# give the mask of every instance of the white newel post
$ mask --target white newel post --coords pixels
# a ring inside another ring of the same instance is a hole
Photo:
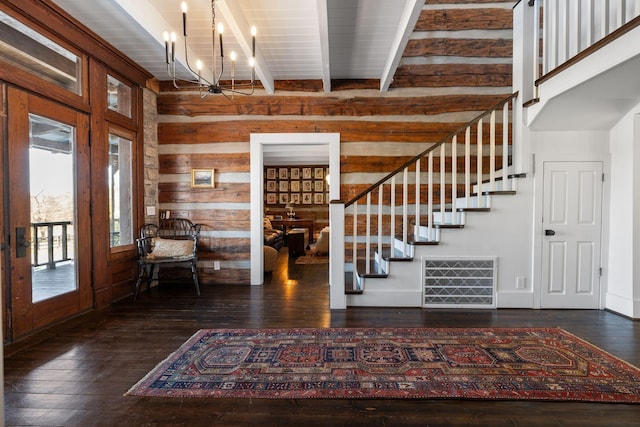
[[[512,126],[513,130],[513,173],[527,173],[530,169],[530,151],[525,132],[525,111],[523,104],[537,97],[535,82],[538,76],[536,71],[539,63],[538,54],[538,42],[539,32],[536,27],[537,23],[536,14],[538,10],[538,6],[529,6],[527,1],[520,1],[513,10],[513,92],[520,92],[513,102]]]
[[[345,276],[345,237],[344,233],[345,227],[345,205],[343,201],[335,200],[330,202],[329,211],[331,228],[330,233],[329,283],[330,287],[330,309],[346,309]]]

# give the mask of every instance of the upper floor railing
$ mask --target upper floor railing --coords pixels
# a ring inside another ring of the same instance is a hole
[[[536,79],[546,75],[631,22],[640,15],[640,0],[529,0],[528,5],[536,9],[533,13],[535,38],[540,44],[534,51],[534,66]]]

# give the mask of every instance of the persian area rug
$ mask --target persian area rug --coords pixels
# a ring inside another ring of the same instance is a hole
[[[329,261],[329,256],[325,255],[318,254],[312,251],[307,251],[305,255],[297,258],[295,262],[297,264],[327,264]]]
[[[559,328],[439,329],[414,329],[285,329],[263,330],[201,330],[127,392],[128,395],[169,397],[302,398],[365,398],[394,399],[421,398],[535,400],[640,403],[640,370]]]

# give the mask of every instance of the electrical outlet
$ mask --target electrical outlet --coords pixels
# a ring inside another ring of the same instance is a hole
[[[518,276],[517,279],[516,284],[516,288],[519,289],[525,289],[526,287],[526,277],[520,276]]]
[[[220,261],[214,261],[213,266],[214,266],[214,270],[220,270]]]

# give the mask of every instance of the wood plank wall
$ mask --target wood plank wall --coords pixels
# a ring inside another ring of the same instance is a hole
[[[511,92],[512,22],[513,1],[487,0],[427,0],[389,91],[380,94],[377,81],[332,82],[333,93],[323,94],[319,81],[276,82],[276,94],[268,96],[260,91],[249,97],[237,96],[229,100],[219,96],[208,96],[202,101],[197,93],[176,91],[163,81],[158,98],[159,182],[159,210],[171,210],[173,216],[185,217],[202,224],[202,237],[199,245],[201,280],[204,285],[220,283],[250,284],[250,163],[249,142],[251,133],[296,132],[338,132],[341,136],[341,198],[345,201],[413,156],[508,96]],[[190,189],[190,168],[215,168],[216,189]],[[213,270],[213,260],[220,261],[221,270]]]

